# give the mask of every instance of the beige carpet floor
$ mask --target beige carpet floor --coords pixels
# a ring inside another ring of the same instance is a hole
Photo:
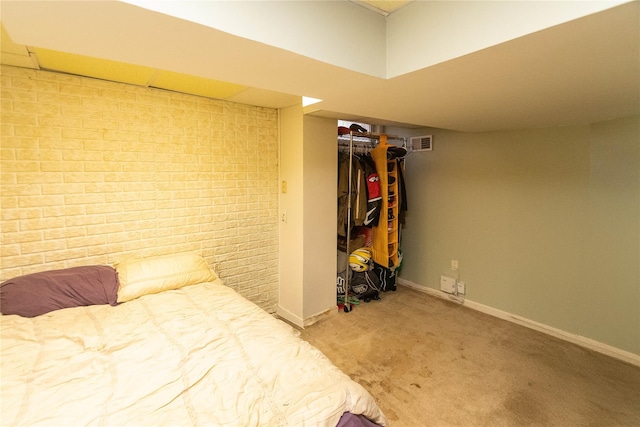
[[[314,345],[356,381],[365,387],[377,400],[392,426],[640,426],[640,368],[529,329],[399,285],[397,292],[382,293],[382,300],[356,306],[350,313],[336,313],[302,331],[301,337]]]

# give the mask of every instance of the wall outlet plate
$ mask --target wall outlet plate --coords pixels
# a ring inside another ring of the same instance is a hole
[[[447,293],[451,293],[451,294],[455,293],[456,283],[456,282],[455,278],[450,277],[442,275],[441,277],[440,286],[440,290]]]

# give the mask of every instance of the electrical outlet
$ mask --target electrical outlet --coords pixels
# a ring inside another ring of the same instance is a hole
[[[442,275],[441,278],[440,287],[441,291],[452,294],[455,293],[456,281],[454,278]]]
[[[451,270],[456,271],[457,271],[459,267],[458,260],[451,260]]]
[[[465,294],[466,290],[466,286],[464,282],[457,282],[457,290],[458,294]]]

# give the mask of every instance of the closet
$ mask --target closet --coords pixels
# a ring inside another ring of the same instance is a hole
[[[364,295],[364,300],[377,299],[379,291],[395,290],[395,270],[401,261],[399,247],[400,243],[402,216],[406,208],[406,195],[402,171],[403,159],[407,152],[405,139],[381,133],[363,132],[339,128],[338,145],[339,166],[338,177],[338,302],[342,303],[345,312],[351,311],[352,306],[349,291],[354,290],[351,282],[364,277],[365,283],[359,287],[371,287],[376,291]],[[368,253],[372,256],[367,271],[358,270],[361,255],[366,258]],[[385,287],[389,275],[394,277],[393,287]]]

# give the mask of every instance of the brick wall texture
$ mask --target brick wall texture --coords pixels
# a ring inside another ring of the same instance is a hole
[[[225,283],[270,312],[274,312],[277,304],[278,270],[278,110],[240,104],[160,90],[49,72],[1,66],[1,170],[1,225],[0,281],[33,272],[92,264],[113,264],[126,257],[197,251],[214,267]]]

